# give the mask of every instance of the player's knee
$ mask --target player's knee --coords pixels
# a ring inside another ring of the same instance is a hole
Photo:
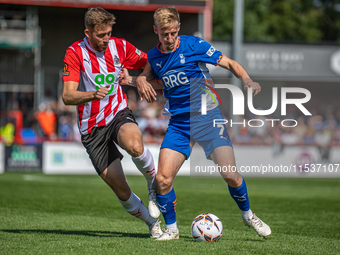
[[[127,152],[133,157],[138,157],[142,155],[144,151],[144,147],[142,143],[140,142],[136,142],[136,141],[132,143],[131,142],[127,149]]]
[[[156,177],[157,186],[162,190],[167,189],[169,189],[169,186],[170,188],[173,182],[173,179],[165,176],[161,174],[157,174]]]
[[[122,201],[126,201],[130,198],[131,194],[131,191],[129,190],[120,190],[115,192],[117,197]]]
[[[242,185],[243,180],[241,176],[241,178],[239,177],[232,176],[228,177],[228,176],[224,178],[225,182],[230,186],[236,188]]]

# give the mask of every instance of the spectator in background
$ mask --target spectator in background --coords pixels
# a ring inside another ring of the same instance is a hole
[[[65,105],[62,99],[61,95],[58,100],[58,131],[59,139],[65,141],[73,141],[80,142],[79,135],[79,129],[77,125],[77,114],[76,107],[72,105]],[[75,124],[75,129],[74,127]]]
[[[334,131],[332,139],[332,145],[336,146],[340,146],[340,126],[337,126]]]
[[[57,115],[53,108],[53,106],[52,102],[48,102],[50,103],[42,104],[39,107],[39,111],[35,113],[36,118],[38,121],[40,125],[43,132],[44,137],[48,140],[57,140],[56,128],[57,120]]]
[[[274,126],[271,131],[271,134],[273,142],[273,157],[278,156],[282,153],[284,148],[281,137],[282,135],[282,129],[280,125],[278,124],[274,124]]]
[[[306,130],[304,134],[302,139],[302,143],[305,145],[312,145],[314,144],[314,140],[315,130],[313,126],[311,118],[308,118],[307,121],[307,125]]]
[[[324,163],[329,161],[329,158],[331,146],[331,140],[332,138],[330,133],[326,130],[318,130],[315,135],[315,145],[317,146],[320,156],[320,161]]]
[[[30,92],[26,93],[19,93],[18,98],[19,105],[19,109],[23,112],[23,126],[27,127],[31,127],[32,125],[32,116],[34,116],[34,94],[33,92]]]
[[[1,140],[7,145],[5,146],[10,146],[14,142],[15,132],[15,127],[13,123],[9,122],[4,127],[0,127],[0,142]]]
[[[283,130],[283,133],[281,135],[281,141],[284,146],[291,145],[297,145],[298,143],[298,136],[293,132],[293,128],[289,127],[285,127]]]
[[[246,144],[250,143],[251,139],[251,135],[250,135],[248,126],[246,125],[241,125],[238,130],[238,132],[236,136],[236,139],[237,143],[242,144]],[[249,120],[245,119],[245,123],[247,123],[247,121]]]
[[[306,125],[303,117],[298,117],[296,121],[297,121],[297,126],[293,128],[293,132],[294,132],[297,138],[297,143],[299,144],[303,144],[303,138],[307,131],[307,125]]]
[[[267,134],[267,128],[268,124],[265,120],[264,116],[254,116],[250,124],[253,126],[249,126],[248,130],[251,137],[251,143],[254,144],[264,144],[265,138]]]
[[[78,124],[77,119],[74,115],[72,118],[72,124],[73,136],[73,140],[76,142],[81,143],[81,133],[80,135]]]
[[[73,130],[71,117],[68,115],[64,115],[59,118],[59,126],[58,131],[59,139],[63,141],[72,141],[73,139]]]

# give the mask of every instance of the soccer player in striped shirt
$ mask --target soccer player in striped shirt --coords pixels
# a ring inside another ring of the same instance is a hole
[[[189,158],[192,144],[196,142],[203,147],[207,158],[212,160],[223,169],[236,169],[233,148],[227,130],[223,127],[213,127],[213,119],[223,119],[221,112],[215,103],[207,102],[206,107],[206,114],[202,113],[201,99],[203,92],[209,90],[210,95],[214,85],[205,63],[213,64],[229,70],[237,77],[242,79],[245,88],[251,87],[256,95],[261,89],[259,84],[252,81],[244,68],[237,62],[226,57],[207,42],[198,37],[182,35],[178,35],[180,28],[180,17],[175,7],[163,7],[154,12],[154,31],[158,36],[159,44],[148,52],[148,60],[151,66],[154,78],[160,83],[149,80],[155,88],[162,88],[165,96],[168,100],[164,107],[163,113],[171,117],[167,131],[160,149],[158,172],[156,176],[157,184],[157,201],[166,223],[166,231],[157,240],[179,239],[179,232],[177,227],[176,212],[177,199],[173,186],[173,181],[182,164]],[[271,234],[271,228],[255,215],[250,208],[246,183],[240,174],[236,171],[222,171],[221,175],[228,185],[229,192],[241,211],[244,224],[254,229],[258,235],[265,237]],[[155,92],[146,81],[146,77],[150,77],[149,71],[150,67],[144,69],[145,78],[141,74],[137,79],[137,87],[148,101],[153,101]],[[145,88],[143,90],[143,83],[147,83]]]
[[[63,83],[63,100],[66,105],[77,105],[78,121],[82,142],[98,174],[111,188],[117,196],[123,207],[132,215],[146,222],[152,238],[158,238],[162,233],[158,219],[160,213],[156,203],[155,184],[155,169],[153,157],[148,149],[143,145],[141,132],[130,109],[128,108],[126,96],[118,81],[122,68],[137,69],[143,68],[147,62],[146,54],[124,39],[111,37],[112,27],[115,22],[115,16],[100,7],[89,9],[85,15],[85,38],[74,43],[67,49],[64,60]],[[122,155],[117,148],[116,144],[128,152],[132,157],[133,162],[146,178],[149,194],[149,212],[139,198],[132,192],[126,181],[121,164]]]

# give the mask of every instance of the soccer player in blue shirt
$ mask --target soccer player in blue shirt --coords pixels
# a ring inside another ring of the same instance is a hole
[[[260,85],[252,81],[246,71],[239,63],[228,58],[204,40],[195,36],[178,35],[180,28],[180,17],[175,7],[163,7],[154,12],[154,31],[158,36],[159,44],[148,52],[148,59],[155,80],[147,79],[151,72],[149,68],[144,69],[144,75],[139,76],[136,81],[137,87],[141,96],[149,102],[155,100],[155,92],[153,88],[162,88],[165,96],[168,100],[164,108],[163,114],[171,116],[168,128],[160,150],[158,170],[156,177],[157,185],[157,201],[166,223],[166,231],[157,240],[170,240],[179,238],[176,217],[176,207],[177,201],[173,185],[173,180],[185,160],[189,158],[192,144],[196,142],[203,147],[207,158],[212,160],[219,166],[225,166],[229,169],[235,169],[235,159],[232,144],[225,128],[222,132],[220,127],[212,127],[213,119],[223,119],[219,108],[207,98],[206,110],[207,114],[202,114],[201,101],[202,94],[214,86],[210,75],[205,63],[217,65],[229,70],[237,77],[243,80],[244,88],[252,88],[255,96],[261,89]],[[271,234],[271,228],[255,215],[250,208],[246,184],[241,175],[236,171],[221,171],[221,175],[228,185],[229,191],[241,211],[243,219],[245,225],[253,228],[260,236],[265,237]]]

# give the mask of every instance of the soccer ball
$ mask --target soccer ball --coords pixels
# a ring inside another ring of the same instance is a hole
[[[215,215],[210,213],[204,213],[199,215],[198,215],[193,221],[191,225],[191,233],[193,237],[196,241],[200,241],[217,242],[220,238],[222,236],[223,228],[221,220]]]

